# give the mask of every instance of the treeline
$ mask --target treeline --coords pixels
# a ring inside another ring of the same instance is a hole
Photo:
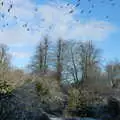
[[[115,79],[118,75],[119,78],[120,66],[120,61],[115,59],[116,60],[111,61],[104,66],[103,67],[102,61],[103,61],[101,53],[101,49],[96,48],[92,41],[83,41],[85,42],[77,41],[67,41],[60,39],[54,42],[54,43],[50,41],[46,36],[44,39],[40,41],[36,49],[35,53],[31,59],[31,63],[29,63],[28,67],[32,74],[33,73],[42,76],[46,75],[53,76],[60,82],[72,82],[77,84],[81,84],[85,81],[89,83],[89,85],[92,81],[90,80],[95,80],[92,82],[96,83],[95,82],[99,84],[99,82],[107,83],[113,87],[117,87],[119,83],[120,82]],[[8,48],[6,45],[1,44],[0,47],[0,74],[1,78],[6,77],[3,75],[10,70],[14,70],[12,67],[10,62],[11,56],[9,53]],[[17,70],[22,72],[20,73],[24,73],[24,71],[20,70]],[[1,83],[1,87],[3,83],[3,81],[2,80]]]
[[[36,51],[35,54],[32,58],[30,65],[30,70],[31,68],[32,73],[36,73],[40,75],[44,75],[52,71],[54,74],[54,75],[59,82],[64,81],[71,82],[79,84],[85,83],[83,82],[85,81],[89,83],[93,81],[90,80],[94,80],[93,83],[95,82],[97,83],[101,82],[109,84],[112,87],[117,87],[118,83],[118,81],[114,80],[115,78],[115,76],[119,75],[120,69],[120,61],[115,59],[116,60],[111,61],[105,65],[104,66],[102,62],[104,61],[102,56],[101,49],[97,48],[96,47],[93,43],[92,41],[83,41],[85,42],[79,41],[65,41],[61,39],[58,40],[53,43],[46,37],[39,43],[40,44],[36,47]]]
[[[100,69],[100,49],[97,49],[92,42],[92,41],[83,42],[79,42],[65,41],[61,39],[54,43],[54,45],[49,42],[47,38],[46,38],[42,41],[41,41],[37,48],[34,56],[32,59],[32,65],[31,63],[32,72],[46,74],[47,70],[53,69],[56,73],[57,78],[59,81],[65,79],[65,80],[69,79],[75,82],[81,82],[89,78],[90,77],[90,72],[96,70],[96,71]],[[70,78],[66,78],[69,74]]]
[[[53,43],[46,36],[42,41],[41,40],[36,48],[36,49],[35,53],[31,59],[31,63],[29,63],[28,68],[31,72],[33,74],[35,74],[41,76],[47,75],[55,77],[57,81],[62,82],[70,82],[78,84],[80,84],[84,83],[84,81],[88,82],[90,85],[91,80],[95,80],[92,82],[96,83],[95,82],[99,84],[99,82],[106,82],[113,87],[117,87],[118,83],[119,82],[115,80],[115,78],[118,74],[119,77],[120,68],[120,64],[119,60],[115,60],[111,61],[108,63],[103,67],[102,63],[103,59],[102,61],[101,49],[96,48],[92,41],[83,41],[85,42],[77,41],[65,41],[61,39],[58,40]],[[11,62],[10,60],[12,56],[9,53],[8,48],[6,45],[2,44],[0,46],[0,73],[1,79],[7,79],[8,78],[4,78],[6,74],[6,72],[11,71],[17,71],[22,72],[19,74],[24,74],[24,71],[20,70],[16,70],[11,66]],[[3,83],[3,81],[5,80],[1,80],[1,87]]]

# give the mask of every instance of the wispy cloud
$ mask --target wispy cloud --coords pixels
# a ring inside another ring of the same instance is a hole
[[[58,5],[49,3],[38,5],[37,5],[29,0],[13,0],[13,6],[8,16],[7,7],[9,7],[7,0],[5,0],[5,5],[6,5],[2,10],[6,15],[7,13],[8,17],[8,21],[12,16],[17,16],[18,19],[16,21],[18,23],[11,26],[7,29],[7,28],[2,32],[0,32],[0,42],[12,45],[16,44],[17,45],[34,44],[42,37],[47,34],[54,40],[58,39],[60,37],[64,39],[86,40],[90,39],[93,40],[103,40],[108,37],[110,33],[114,30],[114,26],[107,22],[99,20],[94,20],[83,22],[80,21],[82,20],[77,21],[75,15],[79,14],[79,10],[75,9],[77,10],[73,14],[69,14],[68,12],[72,6],[60,8]],[[25,30],[28,28],[23,28],[22,25],[26,23],[29,23],[27,24],[31,32]],[[37,13],[35,10],[37,7]],[[13,19],[13,21],[9,21],[11,22],[15,21]],[[65,4],[63,3],[61,2],[61,4]]]
[[[11,52],[11,55],[16,58],[26,58],[30,57],[30,54],[29,53],[21,52]]]
[[[23,28],[18,26],[15,26],[9,29],[6,29],[2,32],[0,32],[0,42],[7,44],[10,46],[14,45],[21,46],[28,45],[29,44],[30,45],[37,42],[38,39],[39,41],[39,37],[40,37],[38,33],[30,34],[32,33],[27,31]]]

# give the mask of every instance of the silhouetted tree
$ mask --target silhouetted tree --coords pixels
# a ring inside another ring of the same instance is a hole
[[[45,74],[48,66],[47,63],[48,49],[48,38],[46,37],[42,40],[44,41],[40,41],[40,44],[37,46],[35,54],[32,59],[32,62],[30,66],[31,66],[33,74],[34,73],[38,73],[42,74],[40,73]]]
[[[61,39],[60,38],[57,42],[57,60],[56,64],[57,76],[57,80],[60,81],[61,81],[62,77],[63,65],[63,61],[64,57],[63,59],[64,49],[64,45],[65,45],[63,40]]]

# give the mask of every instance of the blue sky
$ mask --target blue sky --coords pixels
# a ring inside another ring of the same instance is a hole
[[[12,0],[13,7],[9,13],[7,11],[11,3],[9,0],[5,0],[4,6],[0,8],[1,12],[6,17],[0,19],[1,21],[0,26],[1,30],[0,35],[0,42],[9,45],[9,51],[12,55],[12,64],[21,68],[25,67],[28,63],[35,50],[35,47],[40,40],[47,34],[49,35],[50,39],[54,41],[61,37],[66,40],[66,39],[83,40],[93,40],[97,47],[101,48],[103,50],[102,55],[106,62],[115,58],[120,58],[119,46],[120,44],[120,18],[119,14],[120,8],[120,0],[80,0],[80,6],[75,8],[75,6],[78,2],[78,0]],[[75,11],[71,14],[68,12],[72,10]],[[4,28],[2,27],[8,23]],[[69,3],[67,7],[66,5]]]

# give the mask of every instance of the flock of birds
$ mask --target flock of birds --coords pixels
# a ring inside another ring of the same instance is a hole
[[[70,8],[68,12],[68,14],[74,14],[75,10],[80,7],[81,3],[82,0],[76,0],[75,5],[74,3],[74,7],[73,4],[71,9],[71,3],[68,3],[63,6],[59,5],[58,5],[61,9],[66,7],[69,8]],[[84,14],[89,14],[89,15],[94,11],[92,10],[96,7],[93,1],[95,0],[86,0],[86,3],[87,1],[90,5],[90,7],[87,11],[87,13],[85,9],[80,9],[80,13],[81,15]],[[115,7],[117,4],[115,0],[104,0],[99,0],[99,4],[103,5],[102,4],[106,4],[105,2],[107,1],[107,4],[110,4],[112,7]],[[10,3],[7,10],[7,11],[9,15],[11,11],[14,6],[14,5],[11,1]],[[31,29],[28,24],[28,23],[29,22],[25,23],[21,26],[24,28],[28,31],[32,30]],[[6,18],[6,15],[0,11],[0,21],[2,18],[3,22]],[[0,7],[1,5],[0,9],[5,6],[4,1],[5,0],[0,0]],[[2,29],[7,28],[5,27],[9,26],[9,22],[6,22],[8,23],[2,25]],[[19,19],[18,16],[13,16],[14,20],[18,21],[17,20]],[[109,18],[108,14],[107,16],[106,14],[104,18],[108,20]],[[34,11],[36,13],[38,12],[38,8],[35,8]],[[49,30],[50,29],[53,27],[49,26]],[[46,19],[41,20],[44,22],[45,20]],[[56,0],[52,0],[50,1],[54,1]]]
[[[91,6],[88,11],[88,14],[91,14],[92,13],[92,9],[96,8],[95,7],[95,4],[91,1],[93,0],[87,0],[91,5]],[[111,5],[113,8],[116,4],[115,0],[108,0],[107,3]],[[80,5],[81,0],[77,0],[77,3],[75,4],[75,8],[79,7]],[[105,4],[105,1],[107,0],[102,0],[98,2],[100,2],[100,4]],[[76,9],[73,10],[72,8],[69,12],[70,14],[74,12],[75,10]],[[79,12],[82,14],[86,11],[83,9]],[[105,16],[108,20],[109,16],[108,15]],[[69,4],[68,2],[67,6],[71,5]]]

